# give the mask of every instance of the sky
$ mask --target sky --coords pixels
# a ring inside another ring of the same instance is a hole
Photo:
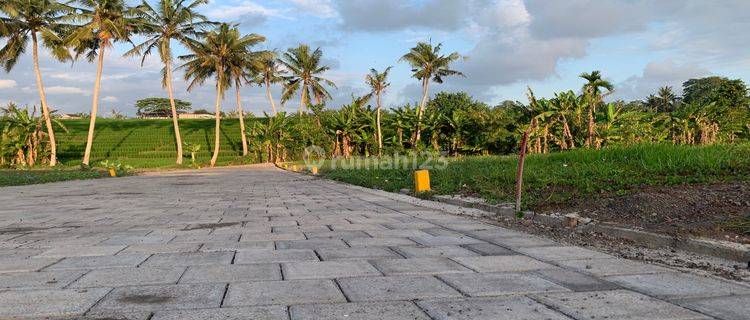
[[[550,96],[561,90],[579,90],[583,83],[578,74],[599,69],[616,87],[612,99],[642,99],[662,86],[671,86],[680,94],[682,82],[691,78],[714,75],[738,78],[750,84],[750,18],[750,1],[744,0],[445,0],[214,0],[199,9],[212,20],[239,23],[241,32],[263,34],[268,40],[256,49],[282,51],[302,43],[323,49],[325,64],[332,68],[323,76],[337,83],[337,89],[329,89],[334,98],[327,105],[334,109],[351,101],[352,95],[362,95],[368,92],[363,79],[372,67],[380,71],[392,65],[391,86],[384,96],[384,106],[390,108],[419,101],[421,92],[418,81],[411,77],[410,67],[398,59],[419,41],[442,43],[444,53],[457,52],[467,58],[452,64],[466,76],[447,78],[444,84],[431,86],[431,93],[466,91],[479,100],[493,105],[505,100],[524,101],[527,85],[539,96]],[[123,58],[128,45],[120,44],[106,54],[102,85],[100,115],[108,116],[113,109],[133,116],[135,100],[147,97],[167,97],[160,81],[161,65],[157,57],[148,57],[142,66],[139,58]],[[50,105],[63,113],[90,112],[95,66],[84,60],[71,63],[59,63],[42,50],[41,67]],[[39,104],[30,55],[26,54],[11,73],[0,73],[0,103],[11,101],[24,105]],[[188,93],[180,72],[174,76],[176,97],[193,103],[193,109],[213,109],[215,94],[211,82]],[[241,92],[244,109],[258,116],[270,109],[264,89],[247,85]],[[221,104],[226,112],[237,108],[232,91]],[[289,100],[283,108],[287,111],[296,111],[300,100]],[[282,89],[278,86],[272,89],[277,103]],[[184,48],[176,48],[177,55],[186,53]]]

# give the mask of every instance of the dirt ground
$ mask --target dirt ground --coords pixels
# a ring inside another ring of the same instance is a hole
[[[688,235],[705,237],[742,243],[750,243],[750,235],[742,231],[750,232],[750,183],[745,182],[674,186],[644,187],[625,195],[603,194],[573,201],[569,204],[545,206],[533,209],[538,212],[547,212],[574,213],[602,222],[608,222],[669,235],[683,236]],[[744,228],[736,225],[744,222]]]
[[[682,270],[690,270],[743,282],[750,282],[750,263],[744,263],[700,255],[692,253],[665,248],[652,249],[637,245],[630,241],[611,237],[599,233],[574,231],[563,227],[553,227],[535,223],[530,220],[521,220],[510,218],[483,218],[482,220],[499,225],[553,239],[559,242],[574,245],[585,247],[627,259],[643,261],[659,264]]]

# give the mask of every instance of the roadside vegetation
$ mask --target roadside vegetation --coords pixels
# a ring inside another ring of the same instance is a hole
[[[26,170],[0,169],[0,187],[7,186],[25,185],[45,183],[72,180],[80,180],[102,178],[108,176],[106,172],[98,170],[85,170],[55,168],[57,169],[36,169]]]

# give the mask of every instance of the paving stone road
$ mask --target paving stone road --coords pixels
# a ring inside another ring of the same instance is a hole
[[[0,188],[0,319],[19,317],[69,319],[397,319],[750,319],[750,286],[622,259],[578,247],[560,245],[552,241],[444,212],[455,207],[327,181],[261,166],[167,173],[144,176]]]

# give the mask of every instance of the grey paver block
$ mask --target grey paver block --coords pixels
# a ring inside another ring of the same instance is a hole
[[[319,260],[315,253],[311,250],[305,249],[289,249],[285,250],[245,250],[237,251],[234,262],[236,264],[272,263],[304,261],[317,261]]]
[[[708,298],[692,299],[673,301],[676,303],[691,310],[695,310],[714,317],[725,320],[747,320],[750,313],[750,295],[738,295],[736,296],[727,296]]]
[[[45,267],[53,264],[61,260],[57,258],[38,258],[20,259],[12,258],[10,259],[4,259],[0,260],[0,273],[13,272],[37,271]]]
[[[277,240],[276,245],[277,249],[309,249],[328,248],[345,247],[349,247],[342,240],[338,239],[311,239],[307,240],[278,241]]]
[[[433,319],[440,320],[535,320],[539,319],[552,320],[568,320],[569,318],[558,313],[537,302],[525,297],[495,297],[491,298],[476,298],[449,300],[420,301],[416,303],[425,310]]]
[[[430,234],[420,230],[412,229],[395,229],[393,230],[370,230],[366,231],[370,236],[378,238],[379,237],[405,237],[403,238],[412,237],[430,237]]]
[[[420,275],[437,274],[460,273],[472,273],[473,271],[447,258],[409,258],[407,259],[392,259],[372,260],[373,265],[385,275]]]
[[[554,268],[554,266],[526,256],[518,255],[508,255],[506,256],[490,256],[468,257],[456,257],[451,259],[478,272],[515,272]]]
[[[562,260],[585,259],[603,259],[614,258],[613,256],[595,251],[573,246],[547,246],[543,247],[530,247],[517,249],[517,251],[529,256],[539,259],[557,261]]]
[[[388,248],[384,247],[363,247],[359,248],[324,248],[316,250],[316,251],[323,260],[350,260],[371,259],[394,258],[401,258],[401,256]]]
[[[449,274],[438,276],[443,280],[460,291],[470,296],[478,297],[485,296],[494,296],[510,294],[523,294],[549,292],[567,291],[569,290],[554,283],[532,274],[518,273],[473,273],[471,274]]]
[[[469,237],[470,236],[433,236],[429,237],[417,237],[411,238],[420,244],[428,246],[451,245],[459,245],[477,243],[483,243],[484,241]]]
[[[344,240],[360,238],[370,238],[370,236],[364,232],[359,230],[342,230],[340,231],[334,231],[312,232],[305,232],[305,236],[310,239],[340,239]]]
[[[574,269],[580,272],[591,274],[597,276],[631,275],[636,274],[662,273],[667,272],[673,272],[674,270],[654,265],[623,259],[591,259],[575,260],[557,261],[560,265]]]
[[[480,243],[476,244],[470,244],[462,246],[478,253],[482,255],[492,256],[501,255],[511,255],[518,254],[511,250],[494,244],[486,243]]]
[[[23,317],[57,317],[81,315],[108,293],[112,289],[106,288],[96,288],[98,289],[75,290],[31,290],[9,291],[0,292],[0,318]]]
[[[383,226],[379,224],[331,224],[330,226],[333,231],[348,230],[384,230],[387,229]]]
[[[98,245],[121,245],[144,244],[164,244],[168,242],[174,238],[174,236],[168,235],[161,235],[155,234],[157,235],[135,236],[137,235],[116,235],[110,238],[99,243]]]
[[[238,241],[240,237],[239,233],[235,234],[211,234],[203,235],[199,234],[191,235],[179,235],[174,238],[170,243],[199,243],[222,242],[234,242]]]
[[[389,276],[386,277],[347,278],[337,280],[347,297],[352,301],[382,301],[405,300],[458,297],[463,297],[460,293],[444,283],[433,277],[429,276]]]
[[[504,247],[511,248],[537,247],[546,246],[555,246],[559,244],[549,239],[527,235],[526,236],[516,237],[501,237],[488,239],[484,239],[488,242],[499,245]]]
[[[5,289],[60,289],[77,279],[85,273],[82,271],[46,271],[42,272],[31,272],[9,273],[0,274],[0,290]]]
[[[196,284],[174,285],[140,286],[126,287],[116,288],[92,309],[94,312],[119,311],[126,311],[130,312],[187,309],[206,308],[219,308],[226,286],[227,285],[226,284]]]
[[[115,287],[141,285],[175,284],[185,271],[185,267],[165,268],[152,268],[146,267],[144,268],[120,268],[98,269],[91,271],[73,283],[68,287],[72,288],[103,287]]]
[[[750,288],[719,279],[684,273],[662,273],[658,274],[633,275],[608,277],[606,279],[621,285],[632,290],[638,291],[649,295],[667,299],[698,297],[707,297],[725,295],[750,294]]]
[[[220,265],[190,266],[180,280],[180,283],[205,283],[259,281],[282,280],[279,264],[250,264],[236,265]]]
[[[386,237],[382,238],[359,238],[349,239],[345,241],[352,247],[361,247],[384,246],[402,246],[415,245],[416,243],[408,238],[392,237]]]
[[[240,239],[241,242],[250,241],[268,241],[291,240],[302,240],[306,239],[304,234],[300,232],[288,233],[266,233],[248,232],[244,232]]]
[[[232,307],[237,306],[262,305],[288,305],[312,303],[322,303],[345,302],[346,300],[336,285],[332,280],[290,280],[288,281],[254,282],[236,283],[230,283],[228,292],[224,302],[224,306]]]
[[[624,290],[609,291],[561,293],[542,294],[534,296],[535,299],[573,318],[583,320],[616,319],[641,320],[678,320],[709,319],[707,317],[675,305],[633,292]]]
[[[203,320],[207,319],[224,320],[288,320],[287,306],[258,306],[256,307],[220,308],[189,310],[179,310],[156,312],[150,320]]]
[[[97,245],[95,246],[61,246],[52,248],[36,256],[38,258],[57,258],[83,256],[102,256],[113,255],[127,247],[124,245]]]
[[[467,249],[453,245],[447,245],[443,246],[400,246],[393,249],[408,258],[418,258],[441,257],[450,257],[473,256],[477,256],[480,255]]]
[[[351,277],[376,276],[382,275],[379,271],[366,261],[358,260],[354,260],[346,261],[342,260],[340,261],[299,262],[294,262],[282,263],[282,268],[285,279],[327,279]]]
[[[101,268],[124,267],[136,267],[150,256],[146,254],[120,254],[122,255],[108,256],[94,256],[72,257],[66,258],[44,269],[46,270],[79,269],[92,269]]]
[[[200,246],[200,244],[194,243],[170,243],[166,244],[134,244],[129,246],[119,253],[117,254],[128,254],[137,253],[144,254],[167,253],[190,252],[196,252]]]
[[[352,319],[363,320],[427,320],[431,319],[415,305],[411,302],[358,302],[353,303],[325,304],[299,305],[290,307],[291,320],[316,320],[320,319],[335,320],[348,320]]]
[[[215,242],[207,243],[200,247],[199,251],[204,252],[230,251],[247,250],[259,249],[268,250],[273,250],[275,246],[273,241],[246,241],[244,242]]]
[[[620,289],[618,285],[602,280],[598,278],[577,272],[560,268],[554,269],[544,269],[533,272],[544,278],[574,291],[588,291],[611,290]]]
[[[172,253],[156,254],[152,256],[141,265],[144,267],[166,267],[181,266],[204,265],[211,265],[230,264],[234,255],[234,252],[199,252],[197,253]]]

